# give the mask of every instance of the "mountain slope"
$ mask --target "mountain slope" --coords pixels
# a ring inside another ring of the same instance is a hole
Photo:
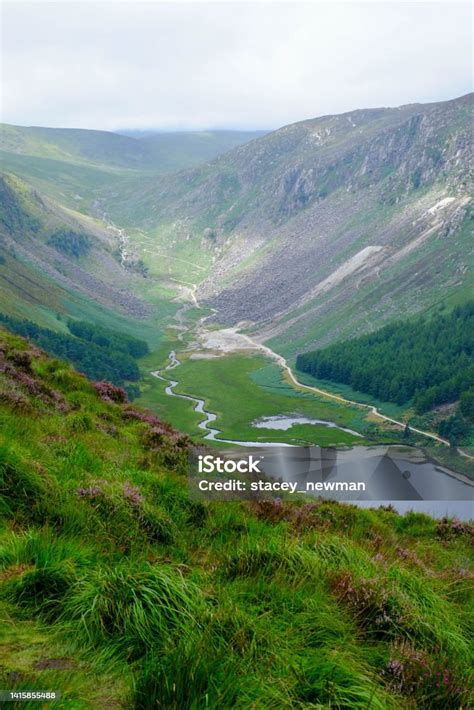
[[[469,707],[472,699],[469,669],[472,665],[469,624],[472,525],[455,520],[436,521],[416,512],[400,516],[390,509],[367,510],[325,501],[204,502],[190,498],[186,477],[189,441],[155,416],[124,402],[122,390],[102,382],[94,385],[68,367],[0,329],[0,612],[2,621],[0,682],[3,688],[18,690],[60,690],[61,700],[51,705],[78,708],[225,708],[348,707],[360,710],[401,710]]]
[[[2,312],[15,316],[26,317],[56,328],[61,327],[55,317],[76,312],[86,315],[87,309],[96,306],[97,318],[100,308],[113,310],[124,317],[143,318],[149,314],[149,307],[136,296],[137,284],[144,277],[132,270],[123,268],[120,255],[118,234],[113,230],[107,229],[91,218],[65,208],[43,195],[12,175],[0,175],[0,288]]]
[[[264,131],[227,131],[152,133],[138,134],[120,134],[106,131],[16,126],[0,123],[0,150],[8,153],[89,165],[100,167],[140,170],[150,170],[160,173],[176,171],[209,160],[222,153],[262,135]]]
[[[103,131],[88,130],[15,126],[6,124],[0,124],[0,148],[11,153],[41,157],[65,161],[87,163],[115,167],[138,168],[147,160],[146,152],[138,142],[132,138]]]
[[[140,189],[130,184],[119,202],[110,194],[107,202],[116,220],[139,226],[153,235],[166,231],[168,241],[177,250],[184,242],[213,253],[213,265],[197,292],[201,300],[218,310],[217,320],[227,323],[254,322],[254,331],[289,355],[307,345],[316,345],[369,329],[403,313],[424,310],[443,298],[455,299],[471,287],[472,232],[470,155],[473,95],[442,103],[356,111],[338,116],[323,117],[287,126],[217,158],[210,164],[160,180],[147,181]]]
[[[148,154],[159,171],[170,173],[185,169],[211,160],[217,156],[250,141],[265,135],[266,131],[215,130],[214,131],[160,132],[124,132],[124,134],[139,139],[141,149]]]
[[[209,145],[222,145],[230,138],[226,133],[122,136],[102,132],[8,127],[3,133],[5,164],[11,172],[22,176],[55,201],[77,211],[108,217],[129,230],[137,252],[158,277],[197,284],[198,301],[217,310],[214,320],[231,325],[244,321],[255,337],[290,357],[300,351],[371,330],[398,316],[428,310],[443,299],[449,306],[464,301],[472,286],[472,178],[470,174],[472,95],[441,103],[355,111],[338,116],[327,116],[290,125],[254,140],[193,169],[161,177],[148,168],[160,154],[162,163],[170,168],[205,155]]]
[[[416,317],[408,321],[396,321],[369,334],[336,343],[316,351],[298,354],[295,367],[321,381],[349,385],[359,398],[365,393],[385,402],[393,402],[409,411],[410,425],[434,431],[454,445],[470,446],[474,441],[474,314],[474,300],[458,306],[445,315],[439,309],[429,316]]]

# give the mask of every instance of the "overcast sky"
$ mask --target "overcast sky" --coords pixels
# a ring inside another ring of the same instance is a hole
[[[471,91],[472,22],[470,4],[449,2],[305,3],[254,3],[68,2],[4,2],[2,14],[2,121],[16,124],[112,129],[127,128],[191,129],[200,128],[273,128],[307,118],[359,108],[445,100]]]

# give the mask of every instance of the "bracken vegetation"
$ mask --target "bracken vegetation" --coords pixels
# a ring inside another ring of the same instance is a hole
[[[107,382],[93,384],[59,360],[53,360],[20,338],[0,330],[0,569],[1,649],[0,686],[9,689],[59,689],[63,697],[48,708],[163,708],[170,710],[290,708],[399,709],[470,707],[472,579],[470,549],[473,525],[450,519],[438,521],[414,512],[399,517],[391,508],[372,510],[316,500],[307,503],[283,501],[208,504],[190,499],[186,482],[188,440],[157,417],[126,402],[123,390]]]

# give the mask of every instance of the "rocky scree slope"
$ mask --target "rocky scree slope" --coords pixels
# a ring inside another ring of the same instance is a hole
[[[195,240],[196,247],[214,250],[213,270],[198,289],[199,298],[218,310],[218,320],[230,324],[251,320],[263,340],[280,335],[282,341],[315,345],[343,336],[350,320],[350,334],[362,332],[400,314],[423,309],[467,284],[471,244],[470,191],[473,185],[470,170],[473,94],[447,102],[355,111],[337,116],[328,116],[287,126],[236,149],[199,168],[147,183],[140,192],[131,190],[127,200],[113,206],[120,219],[152,229],[159,225],[170,225],[177,239]]]

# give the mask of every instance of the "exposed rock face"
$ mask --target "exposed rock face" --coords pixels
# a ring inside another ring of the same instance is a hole
[[[178,239],[195,239],[200,248],[214,248],[215,258],[212,271],[198,289],[198,298],[218,310],[217,319],[228,324],[251,320],[263,338],[282,335],[280,343],[290,351],[302,343],[312,345],[372,328],[389,318],[428,307],[466,281],[471,254],[471,135],[473,94],[443,103],[356,111],[342,115],[324,117],[290,125],[240,147],[199,168],[155,182],[135,202],[136,217],[147,213],[147,225],[158,222],[186,225],[175,232]]]

